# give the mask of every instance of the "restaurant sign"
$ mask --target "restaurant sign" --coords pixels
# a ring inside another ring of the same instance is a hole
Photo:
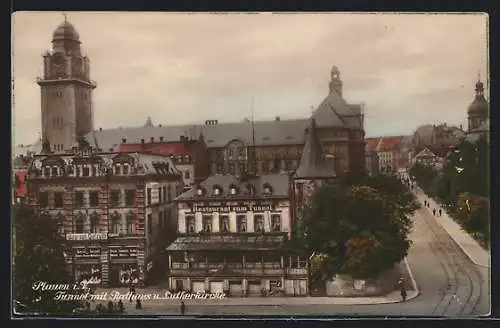
[[[203,213],[224,213],[235,212],[239,213],[252,212],[256,212],[275,211],[277,206],[273,202],[267,201],[247,201],[241,202],[230,201],[226,202],[195,202],[188,205],[188,210],[194,213],[198,212]]]
[[[115,258],[137,257],[137,248],[135,247],[110,247],[109,249],[110,257]]]
[[[66,240],[84,241],[89,240],[106,240],[108,239],[108,235],[107,231],[102,233],[74,233],[66,234]]]
[[[78,247],[80,248],[74,248],[74,255],[75,259],[92,258],[99,258],[101,255],[101,248],[97,247],[89,247],[83,248]]]

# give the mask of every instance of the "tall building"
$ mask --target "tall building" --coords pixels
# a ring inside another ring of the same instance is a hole
[[[66,18],[53,33],[51,49],[45,52],[43,56],[43,76],[36,79],[41,89],[41,107],[42,137],[50,142],[50,149],[55,152],[60,153],[65,151],[75,144],[79,136],[83,136],[93,131],[93,120],[92,91],[96,88],[96,84],[90,79],[90,61],[82,52],[79,34],[71,23]]]
[[[276,117],[273,121],[261,121],[246,120],[242,122],[220,123],[216,120],[207,120],[204,125],[176,125],[170,126],[154,125],[150,119],[147,125],[131,128],[100,129],[87,135],[89,141],[96,139],[104,151],[113,151],[124,137],[131,143],[139,143],[141,139],[147,140],[163,138],[164,142],[178,140],[180,135],[192,140],[203,134],[208,152],[208,167],[211,175],[237,174],[249,167],[249,161],[255,167],[251,169],[259,174],[294,172],[298,167],[305,142],[304,132],[308,125],[310,118],[287,120]],[[364,110],[362,104],[348,104],[343,98],[343,85],[338,67],[334,67],[331,72],[328,94],[312,114],[316,122],[318,135],[325,153],[326,161],[334,167],[337,174],[341,175],[348,171],[365,170],[364,137]]]

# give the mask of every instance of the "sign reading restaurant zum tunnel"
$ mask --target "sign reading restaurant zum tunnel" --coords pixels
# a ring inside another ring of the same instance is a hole
[[[70,233],[66,234],[66,240],[82,241],[85,240],[106,240],[108,239],[108,235],[107,231],[102,233]]]
[[[270,201],[245,201],[241,202],[233,201],[228,201],[226,202],[198,202],[188,203],[187,209],[191,212],[211,213],[218,212],[216,213],[243,212],[254,212],[275,211],[277,207],[283,207],[288,205],[284,204]]]

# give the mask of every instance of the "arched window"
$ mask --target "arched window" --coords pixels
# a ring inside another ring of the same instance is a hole
[[[121,227],[121,214],[116,211],[111,215],[111,224],[112,232],[118,234],[120,233]]]
[[[82,213],[78,213],[75,217],[74,221],[73,230],[74,233],[84,233],[85,219],[85,215]]]
[[[90,216],[90,232],[93,233],[98,233],[99,231],[99,215],[98,213],[94,211]]]

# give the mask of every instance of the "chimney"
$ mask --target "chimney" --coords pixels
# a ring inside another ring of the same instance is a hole
[[[275,119],[275,121],[280,121],[280,116],[276,116]]]
[[[127,141],[127,139],[126,138],[122,138],[122,142],[124,145]]]
[[[163,136],[160,136],[159,138],[160,142],[163,142]]]
[[[145,140],[143,139],[141,139],[141,144],[144,144],[145,142]]]
[[[151,144],[152,143],[154,143],[154,137],[150,137]]]
[[[99,131],[102,131],[102,128],[99,128]]]

